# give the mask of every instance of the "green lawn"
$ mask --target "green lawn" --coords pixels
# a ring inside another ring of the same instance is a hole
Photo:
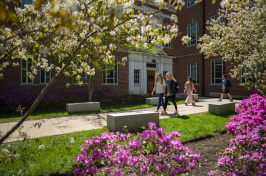
[[[72,115],[86,114],[99,113],[111,112],[126,111],[137,109],[141,109],[148,108],[156,107],[158,105],[154,105],[143,104],[139,105],[130,105],[116,106],[102,107],[99,112],[91,112],[73,113],[69,113],[65,111],[49,112],[51,111],[40,111],[34,112],[26,119],[30,120],[34,120],[46,118],[51,118],[64,117]],[[18,112],[17,114],[11,115],[0,114],[0,123],[7,122],[18,121],[23,117],[21,117]],[[184,104],[185,102],[185,100],[179,100],[175,102],[178,104]],[[168,104],[172,104],[172,101],[171,103]]]
[[[16,142],[0,146],[0,151],[7,148],[11,154],[14,150],[17,152],[12,154],[19,154],[20,156],[17,160],[10,163],[3,163],[3,159],[4,155],[0,155],[0,175],[12,175],[16,173],[25,171],[25,175],[49,175],[57,173],[72,173],[71,167],[74,162],[75,157],[80,154],[79,149],[80,145],[83,145],[86,139],[91,139],[95,136],[100,136],[101,133],[108,132],[108,128],[106,127],[101,129],[79,132],[77,132],[66,135],[50,137],[44,137],[39,139],[22,142]],[[225,126],[230,120],[230,119],[234,114],[223,116],[218,116],[208,113],[204,113],[199,115],[193,115],[181,116],[177,118],[165,119],[160,120],[160,127],[164,127],[164,132],[170,133],[172,131],[178,131],[182,136],[179,141],[184,142],[199,138],[212,135],[225,131]],[[69,145],[68,142],[72,136],[75,140],[74,144]],[[39,145],[44,145],[46,149],[38,149]]]

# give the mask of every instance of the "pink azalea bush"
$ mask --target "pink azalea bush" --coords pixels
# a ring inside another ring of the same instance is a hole
[[[145,130],[142,134],[132,135],[134,134],[116,132],[104,133],[99,137],[94,137],[93,140],[86,140],[84,145],[80,146],[81,153],[75,159],[76,163],[72,167],[75,175],[95,175],[100,166],[103,170],[105,175],[113,175],[117,176],[128,175],[132,176],[143,175],[173,175],[171,176],[189,173],[195,166],[200,157],[200,154],[195,154],[191,149],[184,147],[178,139],[181,135],[177,132],[173,132],[168,135],[164,133],[164,129],[156,127],[156,123],[150,121],[149,125],[149,129]]]
[[[210,176],[219,175],[235,176],[239,175],[246,176],[251,176],[255,175],[260,176],[266,176],[266,111],[266,98],[263,97],[256,94],[251,95],[249,99],[242,100],[238,107],[236,108],[238,115],[231,118],[229,123],[225,127],[229,130],[226,132],[233,135],[233,137],[230,141],[229,147],[224,150],[221,154],[221,156],[218,160],[218,169],[209,173]]]

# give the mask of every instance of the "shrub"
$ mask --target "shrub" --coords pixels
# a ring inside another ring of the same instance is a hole
[[[226,128],[228,129],[227,133],[232,134],[233,137],[230,141],[230,146],[220,153],[221,156],[218,160],[217,170],[210,172],[210,175],[243,175],[248,176],[255,175],[262,176],[266,175],[266,114],[266,99],[261,96],[255,94],[251,95],[249,99],[242,100],[242,101],[236,109],[239,114],[235,116],[230,119],[232,122],[227,123]]]
[[[3,95],[3,93],[0,97],[0,102],[1,102],[6,105],[11,106],[17,106],[20,104],[33,103],[36,98],[36,96],[35,96],[26,89],[20,88],[19,88],[18,84],[16,84],[13,82],[10,83],[10,84],[3,88],[7,93]]]
[[[168,135],[163,133],[163,128],[158,128],[154,122],[149,122],[149,128],[141,134],[137,133],[137,135],[126,133],[122,133],[118,132],[114,133],[104,133],[99,137],[94,137],[93,140],[86,140],[84,145],[80,146],[81,153],[75,159],[76,163],[72,167],[75,175],[95,175],[100,166],[103,170],[104,174],[119,175],[162,175],[175,175],[184,174],[190,172],[195,166],[200,157],[200,154],[194,154],[192,150],[186,147],[185,148],[177,138],[182,136],[175,131]]]
[[[12,82],[4,88],[6,93],[0,95],[0,105],[2,102],[2,104],[16,107],[21,104],[21,105],[26,106],[34,102],[37,97],[37,96],[29,92],[29,90],[19,87],[19,85],[14,83],[15,82]],[[86,101],[88,98],[88,89],[86,85],[82,85],[84,86],[77,86],[79,87],[74,86],[70,88],[59,88],[58,93],[55,95],[51,94],[47,94],[43,97],[41,102],[44,103],[49,103],[47,104],[54,102],[75,101],[75,99],[79,101],[81,100]],[[93,94],[93,99],[99,98],[103,97],[108,98],[116,96],[120,93],[119,92],[114,86],[101,86],[103,87],[95,88]]]

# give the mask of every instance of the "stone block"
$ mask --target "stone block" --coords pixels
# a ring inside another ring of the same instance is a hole
[[[157,125],[158,127],[159,123],[159,113],[155,112],[147,111],[141,111],[139,112],[131,112],[119,113],[107,114],[107,126],[111,132],[121,131],[124,126],[127,126],[127,129],[130,131],[137,131],[143,126],[148,127],[148,123],[151,122],[155,122]]]
[[[213,103],[209,104],[208,109],[209,112],[214,114],[219,115],[234,113],[235,111],[235,103],[233,102],[219,102],[217,103]]]
[[[68,103],[66,104],[66,108],[67,112],[71,113],[74,112],[79,112],[94,111],[99,111],[100,109],[100,102],[84,102],[80,103]]]
[[[177,97],[178,96],[177,98],[179,99],[184,100],[187,98],[188,94],[184,93],[178,93]],[[198,94],[192,94],[193,99],[194,101],[198,101]]]
[[[198,102],[198,94],[192,94],[193,100],[197,102]]]
[[[159,97],[154,97],[150,98],[146,98],[146,104],[153,105],[157,105],[158,103],[158,101]],[[165,102],[165,97],[163,97],[163,98]]]
[[[187,94],[185,93],[178,93],[177,97],[178,96],[177,98],[183,100],[187,98]]]

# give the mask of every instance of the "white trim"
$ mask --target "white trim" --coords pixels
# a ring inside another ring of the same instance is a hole
[[[188,63],[187,64],[187,79],[188,77],[188,76],[192,76],[191,73],[191,65],[192,63],[196,63],[196,68],[195,66],[196,70],[196,79],[195,77],[196,83],[194,83],[194,85],[197,84],[199,84],[198,79],[198,62],[190,62]],[[190,67],[190,71],[189,69]]]
[[[170,8],[170,5],[166,4],[168,5],[166,6],[171,9],[161,9],[164,10],[165,10],[175,13],[178,11],[174,9],[176,8],[174,7],[172,7]],[[160,7],[153,2],[154,1],[149,0],[149,4],[148,5],[154,6],[158,8]],[[142,2],[142,0],[141,0],[137,0],[135,1]],[[133,6],[136,7],[140,7],[138,6]],[[145,5],[145,7],[146,7],[146,6]]]
[[[189,45],[187,46],[194,46],[198,45],[198,41],[200,33],[199,28],[199,22],[197,21],[198,22],[193,22],[187,25],[187,34],[191,39],[191,34],[192,36],[191,31],[191,25],[196,24],[196,29],[195,27],[196,31],[196,43],[195,44],[191,44],[191,42],[192,40],[189,41]],[[189,30],[189,25],[190,27],[190,32]],[[189,34],[190,33],[190,36]]]
[[[28,84],[33,84],[33,80],[30,81],[32,82],[28,82],[28,79],[30,79],[28,75],[29,66],[28,65],[28,60],[31,59],[32,61],[32,58],[28,58],[26,61],[25,59],[21,59],[21,84],[25,84],[23,85]],[[26,75],[26,82],[24,83],[22,82],[22,78],[23,64],[22,65],[23,60],[26,62],[26,69],[25,67]]]
[[[159,9],[155,9],[144,5],[144,6],[139,7],[141,6],[134,6],[134,9],[140,10],[144,10],[147,9],[151,11],[151,13],[152,13],[158,10]],[[163,13],[161,12],[157,12],[159,13],[155,13],[154,16],[156,16],[160,18],[160,19],[164,19],[165,18],[171,19],[171,16]],[[170,12],[176,13],[176,11],[172,11]]]
[[[146,53],[136,52],[129,52],[128,59],[129,57],[129,75],[128,79],[129,83],[129,94],[137,94],[142,95],[147,94],[147,71],[150,70],[155,72],[155,76],[158,73],[163,73],[163,71],[166,71],[172,73],[173,67],[173,58],[175,57],[164,55],[150,55]],[[135,68],[140,70],[140,84],[134,84],[134,72]],[[151,61],[155,59],[156,61],[156,68],[148,67],[147,67],[146,63],[155,63]]]
[[[107,83],[107,76],[106,76],[108,71],[107,70],[102,72],[105,72],[105,82],[103,82],[104,80],[104,73],[102,76],[102,84],[105,85],[118,85],[118,59],[114,59],[113,67],[113,71],[114,73],[113,78],[108,78],[110,79],[114,79],[112,80],[116,83]],[[116,74],[115,73],[115,67],[116,69]],[[115,74],[116,76],[116,77],[115,79]],[[114,81],[117,80],[117,82]],[[115,64],[116,61],[116,66]]]
[[[188,0],[186,0],[187,8],[193,7],[194,6],[200,3],[200,2],[195,3],[192,5],[188,6]],[[195,1],[197,0],[193,0]]]
[[[214,62],[214,74],[213,73],[212,68],[212,64],[214,61],[221,60],[222,62],[222,75],[221,79],[223,82],[223,75],[225,72],[225,70],[223,68],[225,63],[224,63],[223,59],[213,59],[215,60],[211,60],[210,64],[211,63],[210,69],[211,67],[211,73],[210,71],[211,74],[211,78],[210,76],[211,80],[211,84],[213,85],[217,85],[220,84],[221,86],[222,82],[220,83],[216,83],[215,79],[216,81],[216,78],[214,78],[214,83],[212,82],[213,76],[212,75],[216,76],[215,75],[216,74],[215,71],[216,71],[215,66],[216,65]]]

